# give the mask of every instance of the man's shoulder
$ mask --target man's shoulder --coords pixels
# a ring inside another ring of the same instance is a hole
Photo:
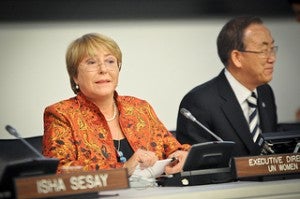
[[[273,93],[273,91],[272,87],[268,84],[263,84],[265,85],[262,85],[258,87],[257,86],[257,91],[260,93],[265,93],[263,94],[269,93]]]
[[[201,95],[199,96],[205,95],[203,96],[216,93],[218,90],[219,85],[221,85],[225,83],[224,80],[226,80],[220,77],[222,76],[219,75],[215,77],[195,87],[189,91],[186,95]]]
[[[268,84],[264,84],[256,88],[259,89],[265,89],[272,90],[271,86]]]

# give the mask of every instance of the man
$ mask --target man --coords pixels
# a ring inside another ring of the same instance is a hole
[[[271,152],[263,138],[262,133],[276,130],[277,120],[276,106],[273,92],[271,88],[268,84],[273,77],[274,65],[276,58],[277,47],[269,30],[258,17],[237,17],[226,23],[219,34],[217,40],[218,53],[221,60],[225,67],[218,76],[207,82],[196,87],[186,94],[180,104],[177,122],[176,137],[182,143],[187,143],[192,144],[209,141],[215,141],[216,139],[196,124],[186,118],[180,113],[180,109],[184,108],[190,111],[196,118],[200,122],[222,139],[228,141],[232,141],[236,143],[232,156],[257,155],[263,153],[265,154]],[[254,100],[250,95],[255,95]],[[252,114],[250,120],[248,114]]]

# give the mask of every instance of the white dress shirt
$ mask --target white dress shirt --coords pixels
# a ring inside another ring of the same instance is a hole
[[[233,77],[230,72],[226,69],[225,70],[225,75],[230,85],[233,90],[236,97],[241,107],[247,122],[249,123],[249,110],[250,108],[246,100],[252,93],[253,92],[249,90]],[[252,91],[256,94],[257,98],[258,96],[257,91],[256,89]],[[259,122],[259,117],[258,119]],[[259,116],[259,114],[257,115]]]

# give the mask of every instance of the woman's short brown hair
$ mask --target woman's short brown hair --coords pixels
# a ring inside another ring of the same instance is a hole
[[[76,94],[79,90],[80,89],[76,88],[76,84],[72,78],[77,77],[78,73],[78,69],[79,65],[84,58],[84,57],[88,56],[92,56],[94,55],[96,50],[100,48],[104,48],[108,50],[112,55],[116,57],[118,62],[119,70],[121,69],[122,59],[122,53],[117,43],[112,39],[104,35],[96,33],[88,33],[90,34],[86,34],[79,38],[73,41],[68,47],[66,54],[66,63],[67,69],[69,76],[72,90]]]

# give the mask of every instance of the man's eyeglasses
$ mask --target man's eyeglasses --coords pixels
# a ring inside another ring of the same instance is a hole
[[[271,55],[276,56],[278,50],[278,46],[275,46],[271,48],[266,50],[259,51],[243,50],[239,50],[240,52],[251,53],[258,54],[263,58],[267,58],[271,56]]]

